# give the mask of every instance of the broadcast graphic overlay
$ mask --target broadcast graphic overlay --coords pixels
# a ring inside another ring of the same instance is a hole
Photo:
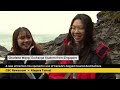
[[[81,64],[83,65],[77,64],[66,64],[68,65],[63,64],[59,65],[55,64],[51,64],[39,65],[25,65],[27,64],[21,65],[5,65],[1,64],[0,67],[0,72],[3,73],[120,73],[120,66],[118,65],[85,65]],[[7,58],[9,60],[24,60],[22,61],[27,62],[29,60],[56,60],[54,61],[61,60],[72,60],[74,61],[79,60],[79,56],[77,55],[8,55]]]

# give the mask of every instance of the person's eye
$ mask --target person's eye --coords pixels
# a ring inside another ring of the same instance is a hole
[[[26,38],[24,36],[20,36],[22,37],[19,37],[19,39],[23,39],[22,40]]]
[[[28,39],[31,39],[31,36],[27,36]]]
[[[81,27],[78,27],[79,30],[83,30],[85,28]]]
[[[71,29],[75,29],[75,26],[72,26]]]

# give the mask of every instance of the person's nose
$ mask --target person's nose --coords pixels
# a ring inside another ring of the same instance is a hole
[[[77,33],[81,31],[77,28],[75,28],[75,33]]]
[[[25,38],[24,42],[28,42],[29,41],[28,38]]]

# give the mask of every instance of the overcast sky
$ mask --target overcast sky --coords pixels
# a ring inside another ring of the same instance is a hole
[[[96,23],[97,19],[96,14],[100,11],[0,11],[0,33],[7,33],[12,34],[16,28],[17,29],[19,27],[27,27],[32,33],[33,34],[58,34],[67,33],[71,22],[74,16],[79,13],[82,13],[90,15],[94,23]]]

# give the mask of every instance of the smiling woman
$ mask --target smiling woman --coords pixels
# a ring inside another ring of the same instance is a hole
[[[77,21],[76,19],[71,27],[71,34],[74,39],[76,44],[78,43],[79,45],[79,42],[83,40],[85,32],[85,29],[83,24],[81,20],[77,19]]]
[[[13,34],[12,43],[12,48],[10,54],[9,52],[5,59],[3,63],[3,64],[10,65],[24,65],[22,64],[34,65],[45,64],[46,61],[44,60],[40,61],[32,60],[28,61],[18,60],[20,59],[14,60],[8,60],[7,57],[9,55],[43,55],[43,52],[41,48],[39,48],[41,47],[37,45],[33,38],[31,33],[28,28],[24,27],[20,27],[16,29]],[[27,76],[29,75],[25,73],[20,74],[22,73],[15,73],[17,74],[11,73],[7,74],[9,73],[5,74],[4,73],[2,78],[5,79],[29,79],[31,78]],[[36,77],[37,80],[41,74],[42,73],[38,73],[34,74],[31,74],[35,76],[33,77]],[[46,76],[42,79],[46,79],[47,78],[47,74],[43,75]],[[17,70],[12,69],[15,71]]]
[[[93,36],[93,24],[92,20],[90,16],[86,14],[77,14],[72,20],[70,26],[67,36],[64,40],[62,45],[60,47],[57,53],[59,55],[77,55],[79,56],[79,60],[75,61],[71,60],[67,60],[63,59],[56,62],[55,63],[60,65],[61,64],[65,64],[65,65],[69,64],[73,64],[73,65],[77,64],[84,65],[84,64],[95,65],[112,64],[110,58],[109,59],[106,52],[104,53],[102,49],[100,48],[98,48],[97,43],[94,41]],[[71,73],[65,72],[67,73],[50,73],[49,76],[50,79],[115,79],[115,74],[107,73]],[[99,55],[95,53],[98,52],[100,52],[102,50],[104,57],[104,58],[99,57]],[[106,46],[101,44],[101,45],[107,48],[108,49]],[[103,50],[107,51],[105,49]]]

